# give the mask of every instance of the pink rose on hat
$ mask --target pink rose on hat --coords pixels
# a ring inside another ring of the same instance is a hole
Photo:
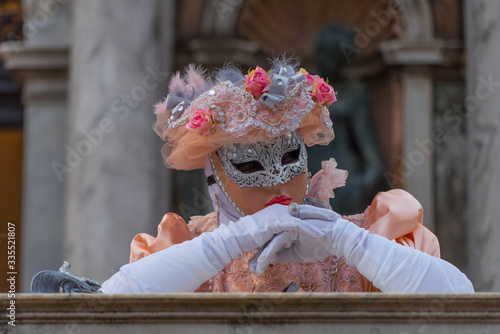
[[[320,105],[327,106],[333,103],[337,100],[333,87],[324,81],[325,80],[317,76],[314,81],[311,87],[311,95],[313,99],[316,103]]]
[[[206,108],[202,109],[195,108],[195,111],[190,114],[188,123],[186,124],[186,128],[192,131],[198,132],[199,136],[204,136],[214,132],[216,123],[213,117],[215,113],[211,110]]]
[[[246,90],[250,93],[257,99],[261,97],[263,93],[268,91],[271,83],[271,79],[263,68],[257,66],[255,70],[250,71],[245,77],[246,78],[245,82]]]
[[[305,69],[301,68],[296,74],[297,74],[301,73],[305,75],[305,80],[306,78],[307,85],[311,86],[313,83],[315,79],[319,79],[321,78],[317,75],[310,75]]]

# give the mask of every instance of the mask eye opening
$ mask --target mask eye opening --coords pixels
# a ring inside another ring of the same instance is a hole
[[[241,172],[245,174],[247,174],[259,171],[264,170],[264,169],[260,162],[256,160],[240,163],[237,163],[231,162],[233,166]]]
[[[297,149],[284,153],[281,160],[281,164],[284,165],[290,164],[295,162],[298,161],[300,154],[301,151],[300,148],[297,148]]]

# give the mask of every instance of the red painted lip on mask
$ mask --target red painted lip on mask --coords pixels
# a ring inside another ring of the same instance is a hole
[[[270,202],[266,204],[266,207],[270,206],[274,204],[289,205],[292,201],[292,199],[290,197],[283,195],[282,196],[273,198]]]

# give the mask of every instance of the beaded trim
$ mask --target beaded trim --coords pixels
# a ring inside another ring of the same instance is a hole
[[[216,209],[216,221],[218,228],[220,225],[220,212],[219,203],[219,199],[217,194],[214,194],[215,205]]]
[[[190,112],[188,112],[184,111],[182,115],[178,119],[174,120],[171,118],[168,119],[165,128],[175,128],[179,125],[186,122],[189,118]]]
[[[246,215],[237,204],[236,204],[227,191],[221,180],[220,176],[215,165],[215,163],[211,154],[209,154],[209,159],[213,173],[215,180],[230,203],[237,211],[237,212],[243,216],[247,216]]]
[[[297,129],[302,121],[307,115],[316,105],[305,88],[303,81],[296,84],[285,95],[271,110],[277,112],[287,104],[292,99],[299,99],[307,103],[296,117],[290,120],[289,114],[290,110],[283,114],[281,118],[274,122],[266,118],[270,117],[269,109],[258,101],[256,101],[250,93],[243,90],[229,81],[225,81],[201,95],[196,99],[200,104],[195,102],[185,109],[182,115],[177,120],[168,119],[166,127],[173,129],[180,125],[185,123],[189,118],[192,108],[197,108],[202,109],[207,108],[215,112],[215,118],[221,129],[238,137],[246,133],[249,127],[259,128],[265,130],[269,136],[275,137],[281,134],[293,132]],[[232,111],[226,110],[217,104],[222,103],[231,103],[239,107],[238,109],[243,111],[244,117],[238,119],[236,123],[227,119],[227,113]],[[322,117],[323,121],[327,126],[331,127],[331,123],[328,111],[326,117]],[[228,97],[220,99],[220,94],[227,95],[227,90],[231,91]]]
[[[333,124],[330,117],[330,113],[328,109],[326,107],[322,112],[321,117],[322,115],[322,120],[324,123],[328,128],[332,128]]]

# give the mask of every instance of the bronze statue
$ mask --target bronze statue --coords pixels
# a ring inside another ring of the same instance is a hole
[[[370,117],[370,101],[364,85],[358,78],[341,76],[339,69],[347,64],[352,54],[347,55],[345,51],[350,44],[354,49],[354,31],[338,24],[332,24],[320,30],[315,47],[318,64],[318,74],[322,77],[328,77],[338,95],[338,101],[331,105],[329,109],[336,137],[328,146],[316,146],[309,149],[309,160],[312,174],[319,170],[321,161],[333,156],[336,160],[339,168],[347,170],[349,174],[346,186],[335,190],[335,198],[331,200],[332,209],[343,214],[353,214],[362,212],[378,192],[387,189],[387,185],[383,176],[384,169],[379,148]]]

